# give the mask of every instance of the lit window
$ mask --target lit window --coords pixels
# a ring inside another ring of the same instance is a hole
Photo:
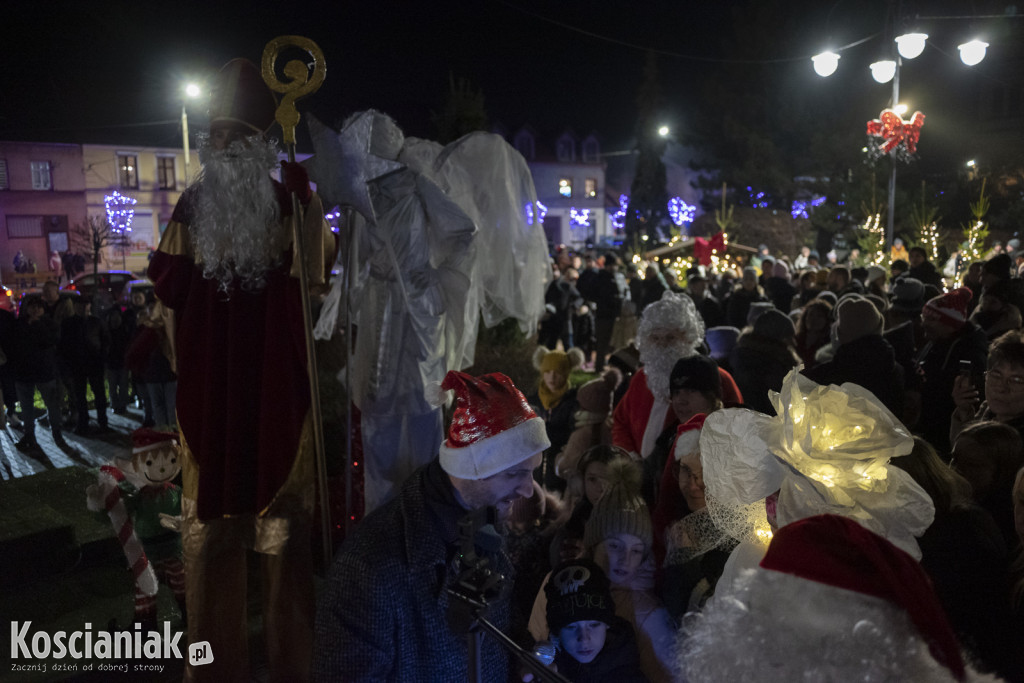
[[[121,188],[138,189],[138,172],[137,156],[128,154],[118,154],[118,166]]]
[[[52,189],[52,183],[51,166],[49,161],[32,161],[30,163],[32,182],[32,188],[35,190],[48,190]]]
[[[175,158],[170,156],[162,156],[157,158],[157,172],[159,189],[166,190],[176,190]]]
[[[586,178],[585,181],[585,188],[584,193],[585,197],[590,198],[595,198],[597,195],[597,180],[593,178]]]
[[[567,178],[562,178],[559,182],[559,194],[564,197],[571,198],[572,196],[572,183],[571,179]]]

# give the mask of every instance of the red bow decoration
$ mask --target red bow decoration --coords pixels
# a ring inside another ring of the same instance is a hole
[[[909,154],[914,154],[925,116],[921,111],[916,111],[910,121],[903,121],[899,114],[889,108],[881,112],[880,118],[867,122],[867,134],[883,138],[879,148],[884,153],[889,153],[902,144]]]
[[[700,237],[695,237],[693,249],[694,257],[700,265],[707,266],[711,265],[711,256],[713,252],[724,252],[726,245],[725,236],[723,232],[719,232],[708,241]]]

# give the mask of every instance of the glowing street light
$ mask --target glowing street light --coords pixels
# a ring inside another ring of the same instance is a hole
[[[989,44],[980,40],[976,39],[960,45],[959,44],[958,48],[962,62],[968,66],[973,66],[979,63],[985,58],[987,48]]]
[[[870,67],[872,76],[875,81],[879,83],[888,83],[894,78],[896,70],[896,62],[893,60],[883,60],[871,64]]]
[[[200,87],[194,83],[187,83],[184,88],[185,97],[182,107],[182,126],[183,138],[185,186],[188,186],[190,175],[190,158],[188,134],[187,104],[188,100],[197,98],[201,93]]]
[[[658,135],[662,137],[666,137],[670,134],[670,129],[667,125],[663,125],[658,128]]]
[[[827,77],[833,74],[837,69],[840,55],[830,51],[826,51],[812,57],[813,68],[818,75],[822,77]]]
[[[924,49],[928,35],[923,33],[908,33],[895,38],[898,51],[903,58],[912,59],[920,55]]]

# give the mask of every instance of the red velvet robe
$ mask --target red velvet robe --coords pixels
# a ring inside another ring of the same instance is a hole
[[[193,259],[190,235],[196,185],[182,195],[147,271],[158,297],[177,314],[176,346],[178,357],[177,417],[180,431],[198,467],[197,511],[200,520],[265,511],[289,475],[297,454],[304,421],[310,403],[300,286],[292,272],[292,248],[282,254],[282,264],[266,274],[266,286],[258,291],[243,291],[233,282],[229,297],[218,291],[218,281],[205,278]],[[322,283],[333,238],[324,220],[319,198],[314,197],[306,211],[305,242],[307,250],[311,284]],[[291,205],[279,183],[277,188],[282,209],[281,230],[290,230]]]

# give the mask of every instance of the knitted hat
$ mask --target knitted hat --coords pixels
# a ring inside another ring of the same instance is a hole
[[[756,281],[758,278],[758,273],[757,269],[752,266],[747,266],[743,268],[742,275],[742,279],[752,278]]]
[[[699,413],[690,418],[688,421],[680,425],[677,430],[677,436],[673,450],[674,460],[679,461],[684,456],[698,450],[699,446],[701,431],[706,417],[704,413]]]
[[[1001,253],[985,261],[982,267],[982,273],[993,275],[1001,279],[1009,279],[1011,276],[1012,260],[1009,254]]]
[[[967,306],[973,295],[970,289],[962,287],[930,299],[926,304],[922,312],[923,316],[935,321],[941,322],[954,329],[961,329],[967,320]]]
[[[473,480],[484,479],[521,462],[550,447],[543,420],[536,415],[522,394],[507,376],[497,373],[476,377],[457,371],[449,371],[440,387],[444,390],[454,390],[456,403],[447,439],[440,446],[440,464],[447,473],[457,478]]]
[[[780,340],[786,340],[795,337],[796,332],[794,324],[790,317],[775,308],[767,311],[757,318],[753,325],[753,333],[773,339]]]
[[[822,299],[827,301],[834,307],[838,304],[838,299],[834,292],[828,291],[830,290],[826,290],[819,293],[816,298]]]
[[[892,293],[892,307],[896,312],[911,314],[919,313],[924,305],[924,286],[918,279],[906,276],[897,279],[893,286]]]
[[[716,361],[700,354],[680,359],[675,363],[670,376],[670,391],[674,394],[677,390],[688,389],[708,393],[712,393],[716,396],[721,397],[721,381]]]
[[[935,593],[930,579],[914,558],[882,537],[868,530],[853,520],[835,515],[820,515],[790,523],[777,530],[760,564],[762,568],[792,575],[811,581],[880,598],[903,609],[928,645],[934,658],[949,669],[957,679],[963,680],[965,668],[960,649],[944,610]]]
[[[592,549],[605,539],[618,534],[630,534],[641,539],[648,551],[653,541],[653,535],[650,511],[640,493],[641,473],[639,465],[629,460],[618,460],[610,463],[607,471],[608,489],[595,505],[585,527],[584,536],[584,545],[588,550]]]
[[[600,415],[606,415],[611,412],[613,392],[622,380],[622,373],[614,368],[610,367],[605,369],[601,377],[587,382],[577,390],[577,401],[581,409]]]
[[[265,133],[274,122],[277,105],[274,95],[264,81],[258,67],[248,60],[237,58],[228,62],[215,77],[211,90],[211,97],[209,114],[211,130],[223,125],[240,124],[259,134]]]
[[[133,445],[132,450],[133,455],[148,451],[171,446],[176,446],[178,443],[178,437],[177,433],[165,432],[158,431],[147,427],[143,427],[132,432],[131,436]]]
[[[533,357],[533,363],[535,368],[542,373],[556,371],[568,377],[572,370],[581,366],[585,359],[583,352],[578,348],[573,348],[566,352],[555,350],[550,350],[542,345],[535,350]]]
[[[740,333],[740,329],[730,326],[721,326],[711,328],[707,330],[705,339],[710,351],[710,357],[716,360],[720,360],[727,359],[735,345]]]
[[[776,261],[774,265],[773,272],[773,276],[776,277],[789,279],[790,273],[789,266],[783,261]]]
[[[882,266],[876,265],[871,265],[867,267],[867,276],[865,280],[865,284],[869,284],[880,279],[884,282],[886,275],[886,270]]]
[[[869,335],[882,333],[883,327],[883,319],[874,304],[865,298],[856,296],[846,298],[838,305],[837,314],[837,334],[840,345],[845,344]]]
[[[602,569],[590,559],[581,558],[563,563],[554,569],[545,588],[547,600],[546,613],[549,630],[554,637],[563,628],[577,621],[600,621],[608,624],[615,620],[615,608],[610,592],[610,584]]]

